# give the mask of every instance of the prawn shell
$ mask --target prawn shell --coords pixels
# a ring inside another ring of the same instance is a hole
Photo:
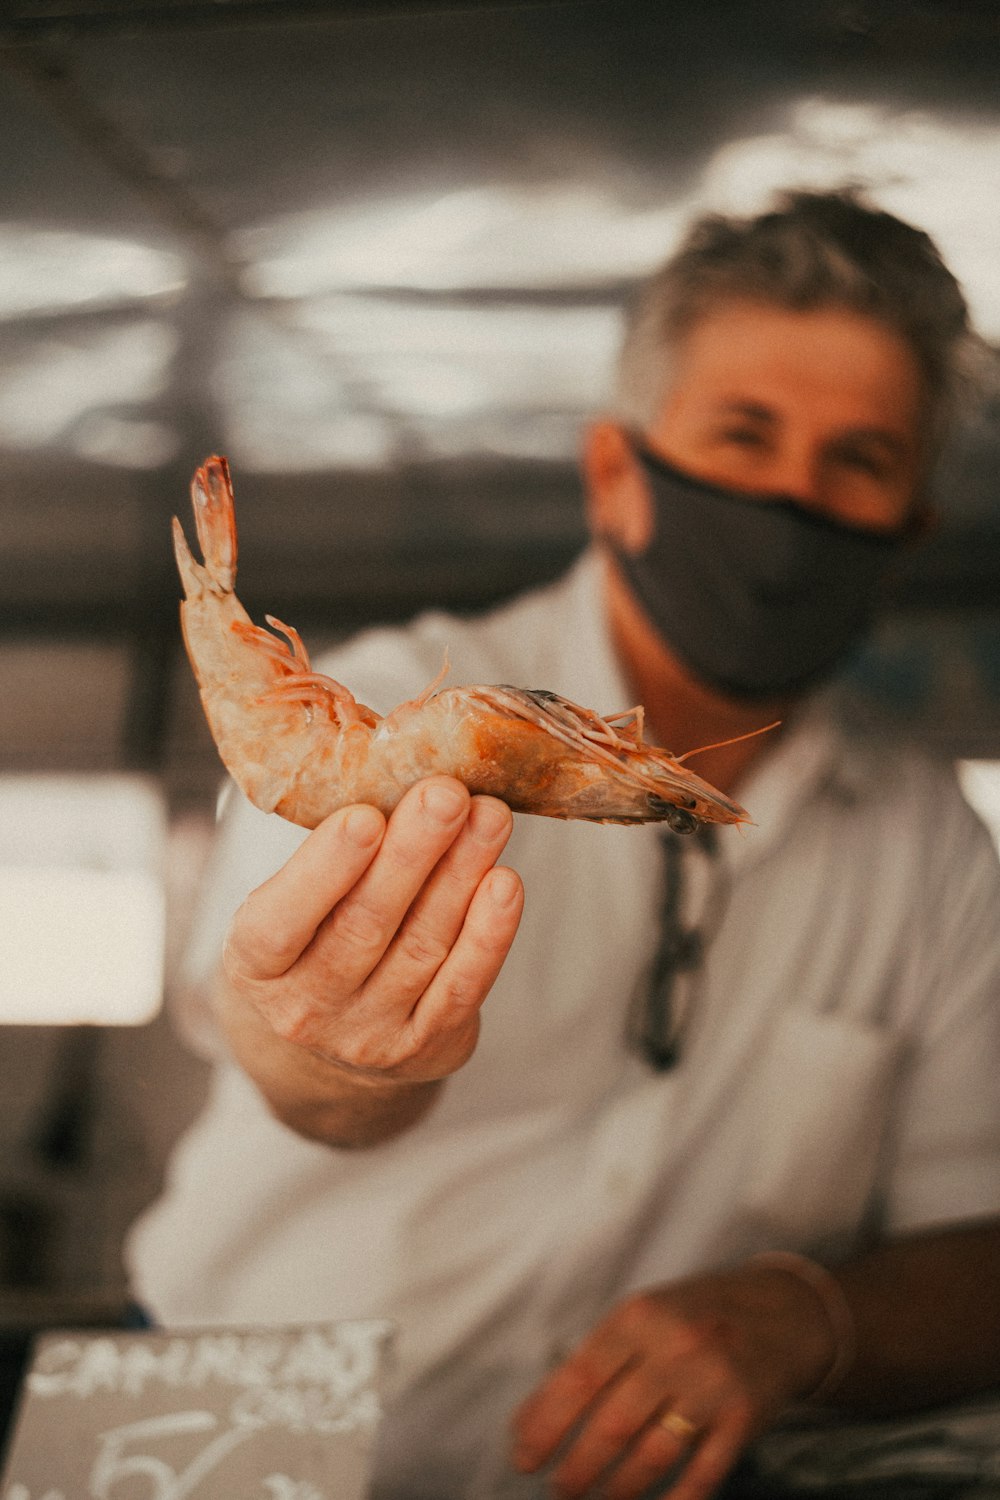
[[[643,744],[641,709],[607,719],[550,691],[504,686],[468,686],[437,690],[445,669],[419,695],[382,718],[354,698],[349,688],[311,669],[306,649],[295,631],[267,615],[269,630],[253,624],[234,592],[237,544],[232,492],[226,460],[214,456],[196,472],[191,491],[203,561],[196,561],[175,518],[174,545],[185,597],[180,609],[184,638],[210,728],[222,760],[239,787],[256,806],[309,829],[346,804],[369,803],[388,816],[411,785],[437,772],[461,779],[471,793],[497,796],[517,812],[612,823],[664,821],[678,831],[689,831],[702,821],[735,824],[750,821],[744,810],[661,749]]]

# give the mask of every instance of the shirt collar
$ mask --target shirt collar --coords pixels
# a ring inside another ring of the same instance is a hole
[[[741,869],[762,858],[781,843],[806,804],[824,787],[829,788],[842,780],[845,770],[842,754],[844,747],[824,693],[804,702],[771,745],[753,765],[739,788],[739,797],[752,816],[753,826],[747,830],[723,829],[720,844],[732,869]]]

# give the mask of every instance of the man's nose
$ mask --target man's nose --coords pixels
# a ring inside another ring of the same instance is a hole
[[[821,454],[811,449],[788,449],[777,456],[772,468],[771,481],[774,492],[809,509],[823,510],[825,497],[825,484],[824,467]]]

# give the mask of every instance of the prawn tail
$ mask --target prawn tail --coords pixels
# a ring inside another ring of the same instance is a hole
[[[199,564],[192,555],[178,521],[174,518],[174,543],[179,571],[188,597],[208,591],[218,596],[233,594],[236,574],[237,540],[233,495],[227,460],[220,456],[211,456],[196,471],[190,488],[199,544],[205,563]]]
[[[210,588],[209,572],[196,561],[187,542],[183,528],[178,518],[174,515],[172,522],[174,552],[186,599],[199,598]]]

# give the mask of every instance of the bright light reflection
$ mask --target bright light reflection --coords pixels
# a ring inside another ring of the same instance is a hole
[[[363,383],[359,377],[356,383],[320,342],[298,336],[260,316],[243,315],[230,321],[214,380],[226,418],[225,442],[240,455],[241,465],[263,472],[302,471],[327,468],[368,469],[384,467],[391,459],[395,434],[393,419],[382,412],[356,409],[363,403]]]
[[[990,118],[951,118],[871,103],[806,97],[792,106],[783,129],[727,143],[709,161],[693,194],[664,202],[660,185],[649,186],[656,205],[638,210],[623,205],[617,183],[542,183],[530,187],[498,183],[455,191],[376,200],[287,218],[245,233],[240,246],[252,264],[245,281],[250,292],[292,299],[359,287],[397,286],[431,290],[608,286],[644,273],[669,253],[692,214],[706,207],[755,212],[781,187],[862,184],[886,207],[930,231],[966,288],[981,332],[990,338],[1000,334],[1000,290],[995,271],[1000,253],[1000,196],[990,191],[1000,160],[1000,123]]]
[[[971,760],[958,763],[958,772],[964,795],[991,831],[1000,850],[1000,761]]]
[[[979,332],[990,339],[1000,338],[1000,195],[994,190],[1000,171],[1000,121],[984,118],[951,119],[919,111],[898,112],[886,105],[813,98],[797,102],[783,131],[730,142],[709,162],[698,197],[710,206],[738,212],[757,212],[778,188],[793,186],[828,188],[852,181],[864,186],[881,206],[926,230],[935,239],[946,261],[963,285]]]
[[[182,291],[187,279],[184,264],[178,256],[132,242],[98,237],[74,231],[37,230],[15,225],[0,226],[0,317],[6,318],[78,308],[91,304],[116,305]]]
[[[151,320],[67,339],[53,335],[7,350],[0,373],[0,443],[23,448],[37,447],[59,438],[72,424],[96,407],[149,400],[163,392],[177,343],[173,331]]]
[[[0,778],[0,813],[5,831],[3,863],[0,867],[0,905],[5,917],[0,932],[0,1024],[143,1024],[155,1016],[161,1003],[165,936],[164,871],[165,815],[161,797],[154,785],[139,777],[35,775]]]
[[[72,446],[81,457],[120,468],[151,469],[166,463],[176,452],[179,444],[176,432],[167,424],[151,420],[137,420],[119,417],[104,411],[86,414],[75,431]]]
[[[246,466],[269,470],[328,466],[366,468],[385,465],[402,446],[428,457],[450,457],[475,451],[522,458],[571,458],[576,450],[580,414],[599,405],[607,389],[617,336],[617,313],[610,307],[554,308],[521,305],[464,307],[407,306],[390,299],[342,296],[311,300],[285,312],[285,328],[263,316],[242,318],[231,327],[217,381],[227,412],[227,440]]]
[[[551,182],[529,188],[499,183],[447,193],[373,202],[285,219],[247,234],[241,242],[243,253],[254,263],[244,279],[253,294],[292,298],[357,287],[398,286],[423,289],[587,287],[636,275],[661,256],[676,237],[684,213],[672,204],[638,212],[624,210],[616,192],[603,186]]]
[[[613,166],[589,183],[500,184],[366,201],[262,225],[242,238],[248,292],[286,300],[286,332],[246,318],[233,333],[221,381],[230,431],[249,465],[272,469],[384,466],[400,453],[447,457],[473,453],[569,460],[576,454],[580,421],[606,401],[619,333],[619,286],[651,270],[671,252],[688,221],[707,209],[754,213],[782,187],[862,184],[875,201],[930,231],[966,289],[977,326],[986,337],[1000,337],[1000,195],[989,193],[1000,161],[1000,123],[991,119],[946,117],[867,103],[804,97],[791,106],[781,129],[728,143],[707,161],[700,183],[685,197],[667,196],[660,181],[647,183],[647,206],[625,205]],[[481,287],[516,291],[606,289],[605,305],[475,304]],[[421,304],[376,295],[387,287],[465,295],[462,304]]]
[[[522,304],[472,307],[410,306],[376,298],[331,297],[299,306],[296,322],[321,340],[328,356],[349,376],[365,378],[380,405],[428,416],[451,416],[488,407],[553,410],[585,410],[604,395],[617,340],[619,320],[614,307],[542,307]]]

